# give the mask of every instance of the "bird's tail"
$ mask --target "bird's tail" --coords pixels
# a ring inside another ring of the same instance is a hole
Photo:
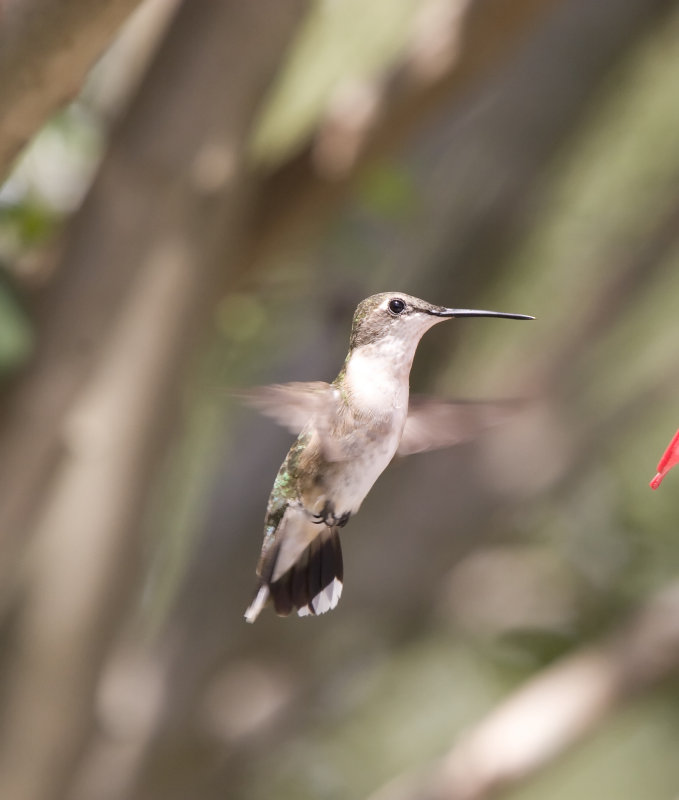
[[[295,608],[299,616],[316,615],[324,613],[334,608],[340,599],[343,583],[343,562],[338,529],[315,524],[299,512],[289,508],[276,534],[277,540],[267,554],[265,561],[260,567],[260,581],[254,598],[244,615],[248,622],[253,623],[270,598],[278,615],[287,616]]]

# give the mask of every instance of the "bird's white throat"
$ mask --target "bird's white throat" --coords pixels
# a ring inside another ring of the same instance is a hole
[[[394,337],[390,337],[375,344],[367,345],[354,351],[348,361],[345,376],[345,387],[352,403],[359,411],[379,416],[391,413],[396,410],[407,414],[410,369],[415,347],[409,348],[408,343]]]

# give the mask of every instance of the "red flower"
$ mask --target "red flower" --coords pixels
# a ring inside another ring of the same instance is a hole
[[[650,483],[651,488],[655,490],[659,487],[663,479],[673,466],[679,463],[679,431],[678,429],[660,460],[657,469],[657,473]]]

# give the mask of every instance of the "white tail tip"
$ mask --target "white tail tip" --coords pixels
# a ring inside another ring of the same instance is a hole
[[[260,613],[264,607],[269,597],[269,590],[267,586],[263,584],[260,588],[255,598],[246,611],[244,615],[245,619],[248,623],[254,623]]]
[[[319,615],[335,608],[338,603],[342,593],[343,584],[338,578],[334,578],[333,581],[314,597],[310,604],[302,607],[297,612],[300,617],[312,615],[312,614]]]

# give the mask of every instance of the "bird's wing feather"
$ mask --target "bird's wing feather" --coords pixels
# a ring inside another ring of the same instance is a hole
[[[484,430],[495,425],[505,422],[521,408],[521,402],[516,400],[496,401],[450,401],[446,402],[424,396],[415,395],[410,398],[408,415],[401,440],[396,455],[404,456],[428,450],[452,446],[472,439]]]
[[[238,397],[292,432],[298,434],[312,419],[318,428],[325,428],[328,417],[333,413],[335,404],[333,387],[325,382],[297,382],[264,386],[235,393]]]
[[[310,426],[316,431],[324,458],[328,461],[340,461],[350,457],[352,452],[351,441],[344,437],[336,435],[336,423],[342,410],[339,390],[330,383],[320,382],[297,382],[259,387],[236,393],[238,397],[295,434]]]

